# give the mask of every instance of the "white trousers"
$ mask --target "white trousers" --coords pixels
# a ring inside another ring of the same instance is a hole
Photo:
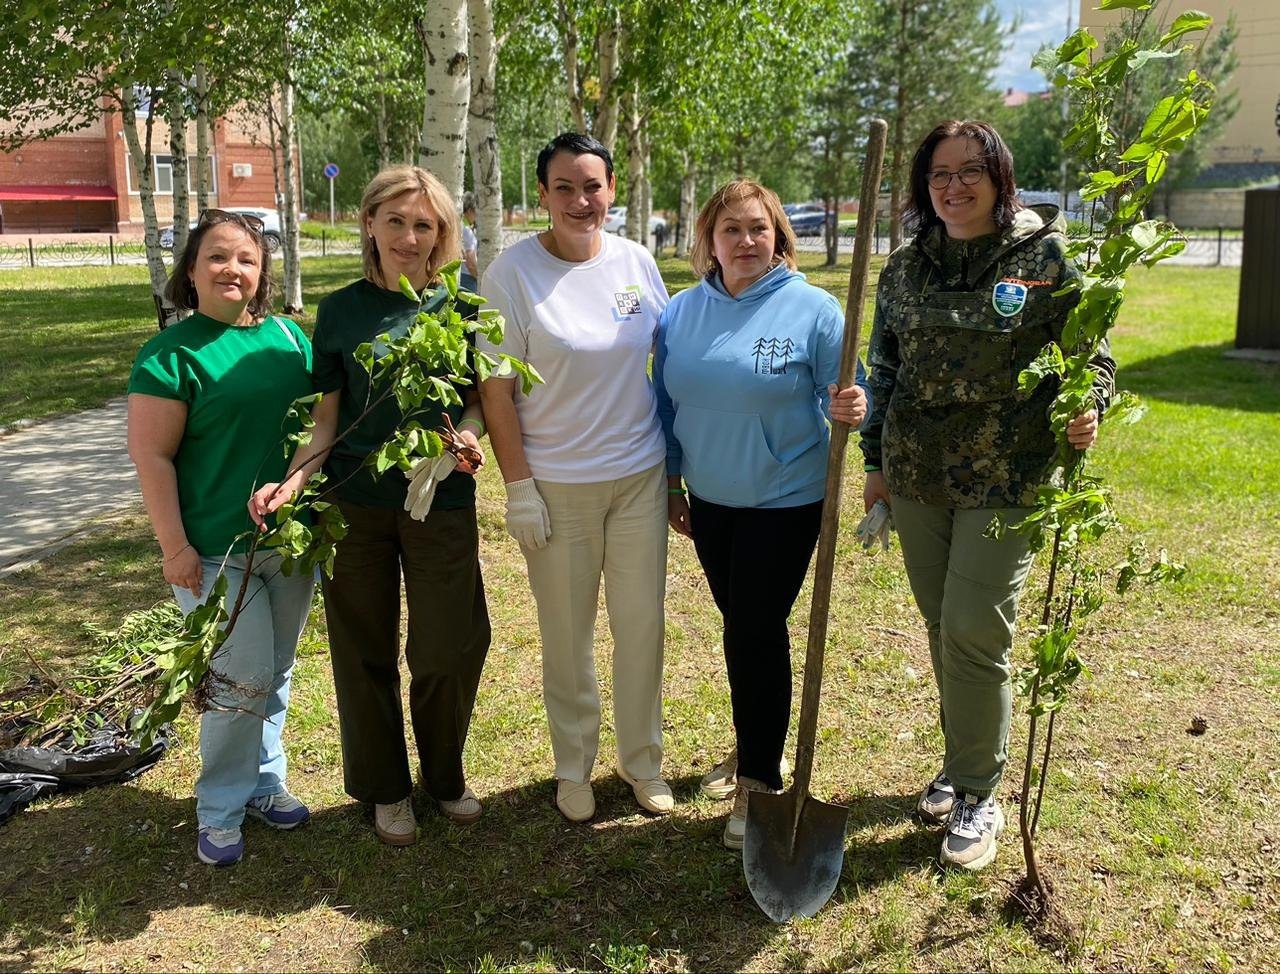
[[[662,758],[661,712],[667,525],[665,464],[661,463],[645,471],[610,482],[567,484],[535,481],[549,511],[552,532],[543,549],[524,548],[531,588],[537,604],[542,647],[544,699],[558,778],[581,783],[589,781],[599,747],[600,701],[593,646],[601,576],[605,584],[606,609],[613,640],[613,702],[619,765],[634,779],[659,778]]]

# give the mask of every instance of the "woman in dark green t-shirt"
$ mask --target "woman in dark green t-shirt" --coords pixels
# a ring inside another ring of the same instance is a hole
[[[228,591],[237,594],[248,572],[249,592],[235,626],[211,666],[225,680],[200,723],[201,771],[196,783],[199,859],[213,865],[231,865],[243,856],[241,825],[246,813],[276,828],[291,829],[309,819],[309,810],[286,789],[286,760],[281,741],[296,645],[309,610],[314,583],[311,576],[284,576],[275,553],[259,553],[247,564],[245,534],[253,529],[244,504],[259,482],[279,479],[285,472],[282,422],[292,401],[310,393],[311,345],[293,321],[270,316],[270,257],[258,222],[227,211],[205,210],[176,265],[165,292],[174,305],[195,312],[149,340],[137,355],[129,383],[128,446],[163,557],[163,573],[184,613],[205,600],[221,572],[228,576]]]
[[[436,178],[418,167],[395,166],[376,175],[365,191],[360,212],[365,276],[321,300],[316,317],[314,387],[324,396],[312,412],[316,423],[306,455],[325,455],[324,468],[350,530],[337,546],[333,577],[323,581],[343,754],[345,789],[354,799],[374,805],[375,834],[391,845],[416,842],[416,822],[411,803],[412,782],[400,700],[399,618],[402,574],[408,615],[408,636],[404,653],[411,679],[409,702],[423,784],[446,818],[469,823],[481,815],[481,804],[466,784],[461,755],[491,634],[479,562],[473,467],[464,464],[435,471],[432,494],[409,497],[407,479],[392,472],[377,478],[363,462],[405,419],[393,398],[365,412],[379,390],[371,389],[369,373],[353,358],[356,347],[383,334],[402,337],[413,323],[419,307],[398,290],[401,274],[421,293],[439,284],[438,269],[459,256],[460,226],[453,200]],[[414,417],[425,429],[440,425],[446,412],[463,440],[478,451],[484,425],[477,395],[468,387],[459,390],[464,406],[427,409]],[[268,483],[254,496],[255,515],[266,515],[294,494],[322,460],[316,459],[280,487]],[[427,303],[444,300],[442,288]]]

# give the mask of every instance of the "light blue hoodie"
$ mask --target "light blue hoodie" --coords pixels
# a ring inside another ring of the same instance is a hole
[[[667,443],[667,473],[682,476],[689,489],[701,499],[732,507],[792,507],[823,499],[829,437],[827,384],[837,382],[843,330],[843,310],[830,294],[805,282],[804,275],[779,264],[734,298],[725,293],[718,274],[675,296],[661,316],[653,369],[659,413]],[[867,392],[866,375],[859,361],[856,382]]]

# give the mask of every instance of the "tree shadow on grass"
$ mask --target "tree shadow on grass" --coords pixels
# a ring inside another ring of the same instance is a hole
[[[596,778],[598,817],[584,826],[567,823],[554,807],[552,779],[483,796],[486,814],[469,828],[448,823],[419,792],[414,795],[422,834],[417,845],[396,850],[376,840],[367,810],[352,801],[317,809],[309,826],[281,833],[247,821],[245,861],[230,869],[215,869],[196,862],[194,800],[175,800],[147,788],[145,778],[133,786],[100,788],[35,806],[0,830],[0,860],[8,865],[0,883],[0,970],[47,965],[51,951],[88,945],[87,963],[144,961],[153,968],[172,969],[190,958],[174,951],[210,950],[204,962],[213,967],[473,968],[488,958],[499,967],[535,963],[591,969],[663,957],[693,968],[736,969],[748,964],[782,932],[755,906],[742,873],[740,856],[722,847],[723,813],[708,818],[693,776],[674,781],[678,811],[665,819],[639,814],[628,787],[611,773]],[[850,841],[836,903],[911,869],[936,852],[936,833],[922,830],[871,845]],[[849,802],[851,832],[899,821],[910,811],[914,795],[860,797]],[[212,907],[216,916],[189,931],[147,932],[163,913],[165,925],[182,921],[182,908]],[[235,916],[258,917],[236,926]]]
[[[1165,355],[1130,362],[1120,361],[1117,384],[1146,398],[1181,404],[1194,404],[1256,412],[1280,412],[1280,365],[1225,357],[1225,353],[1235,348],[1229,341],[1217,344],[1187,347]]]
[[[272,959],[255,924],[213,928],[217,952],[206,961],[213,967],[373,967],[394,969],[474,967],[486,955],[505,965],[531,962],[540,950],[556,967],[600,968],[611,958],[683,953],[692,967],[738,968],[750,961],[779,930],[756,908],[743,879],[740,858],[720,845],[723,817],[704,820],[688,805],[697,779],[674,782],[681,803],[676,814],[660,819],[638,814],[628,786],[609,774],[597,779],[598,816],[591,824],[571,825],[554,809],[552,780],[484,796],[486,815],[473,827],[454,826],[418,795],[421,840],[415,846],[394,850],[376,840],[366,811],[353,802],[317,810],[310,825],[293,833],[275,832],[253,821],[245,824],[246,859],[233,869],[217,870],[196,862],[194,800],[174,800],[138,785],[97,789],[30,808],[1,829],[0,928],[0,969],[47,965],[50,951],[87,943],[100,964],[116,942],[141,938],[161,911],[167,923],[181,922],[181,908],[208,905],[220,914],[286,918],[275,942],[296,952]],[[170,970],[189,958],[171,952],[205,940],[196,929],[126,946],[127,958],[157,967]],[[296,951],[297,943],[321,940],[326,949],[307,958]],[[366,940],[370,922],[384,929]]]

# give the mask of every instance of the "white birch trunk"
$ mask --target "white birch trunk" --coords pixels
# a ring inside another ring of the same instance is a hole
[[[418,24],[423,50],[425,81],[424,114],[419,151],[419,165],[436,175],[456,202],[461,200],[465,163],[467,114],[470,90],[467,26],[467,0],[429,0]]]
[[[502,225],[503,211],[501,171],[496,121],[496,98],[495,87],[497,46],[495,41],[490,0],[467,0],[470,26],[471,84],[467,139],[472,162],[473,185],[476,197],[477,277],[482,276],[488,265],[502,249]]]
[[[692,153],[685,152],[684,157],[685,167],[681,182],[681,188],[678,220],[679,226],[675,244],[675,254],[679,259],[687,258],[692,248],[696,210],[697,163]]]
[[[652,204],[652,185],[649,177],[650,167],[650,152],[648,139],[642,127],[641,134],[641,141],[643,156],[642,161],[641,198],[640,225],[642,229],[642,241],[646,247],[652,251],[656,250],[656,243],[650,231],[651,218],[653,209]]]
[[[197,214],[202,212],[210,207],[211,182],[210,178],[211,168],[210,154],[211,136],[209,113],[209,92],[206,66],[201,61],[196,68],[196,113],[195,117],[196,131],[196,157],[197,177],[196,181],[197,203]]]
[[[644,225],[642,221],[642,184],[644,176],[644,159],[640,133],[641,123],[637,92],[630,88],[621,98],[621,110],[628,151],[628,162],[626,180],[627,216],[624,231],[626,239],[642,243],[644,239]]]
[[[177,69],[169,69],[166,73],[167,78],[166,95],[166,114],[170,129],[169,144],[171,159],[173,216],[174,254],[183,253],[189,236],[190,210],[188,171],[189,167],[186,143],[187,113],[185,98],[186,88],[182,75]]]
[[[579,56],[579,44],[576,26],[565,0],[558,2],[558,25],[560,32],[566,91],[566,95],[574,130],[581,134],[588,134],[588,129],[585,117],[585,100],[579,78],[578,64]]]
[[[593,134],[612,154],[615,148],[619,123],[621,94],[616,83],[620,74],[625,37],[618,15],[615,10],[613,23],[602,30],[599,39],[599,98],[593,126]]]
[[[299,314],[303,309],[301,271],[299,257],[299,236],[298,195],[293,154],[295,122],[294,115],[294,89],[291,76],[291,53],[286,39],[285,63],[286,67],[281,83],[281,114],[279,130],[279,146],[282,158],[281,164],[283,189],[282,231],[283,235],[283,306],[286,314]]]
[[[124,136],[138,177],[138,190],[144,221],[144,242],[149,276],[154,296],[162,297],[167,278],[167,274],[160,245],[154,197],[154,170],[152,150],[152,140],[154,101],[145,124],[145,141],[139,137],[137,128],[136,95],[133,85],[127,82],[122,91],[122,119]]]

